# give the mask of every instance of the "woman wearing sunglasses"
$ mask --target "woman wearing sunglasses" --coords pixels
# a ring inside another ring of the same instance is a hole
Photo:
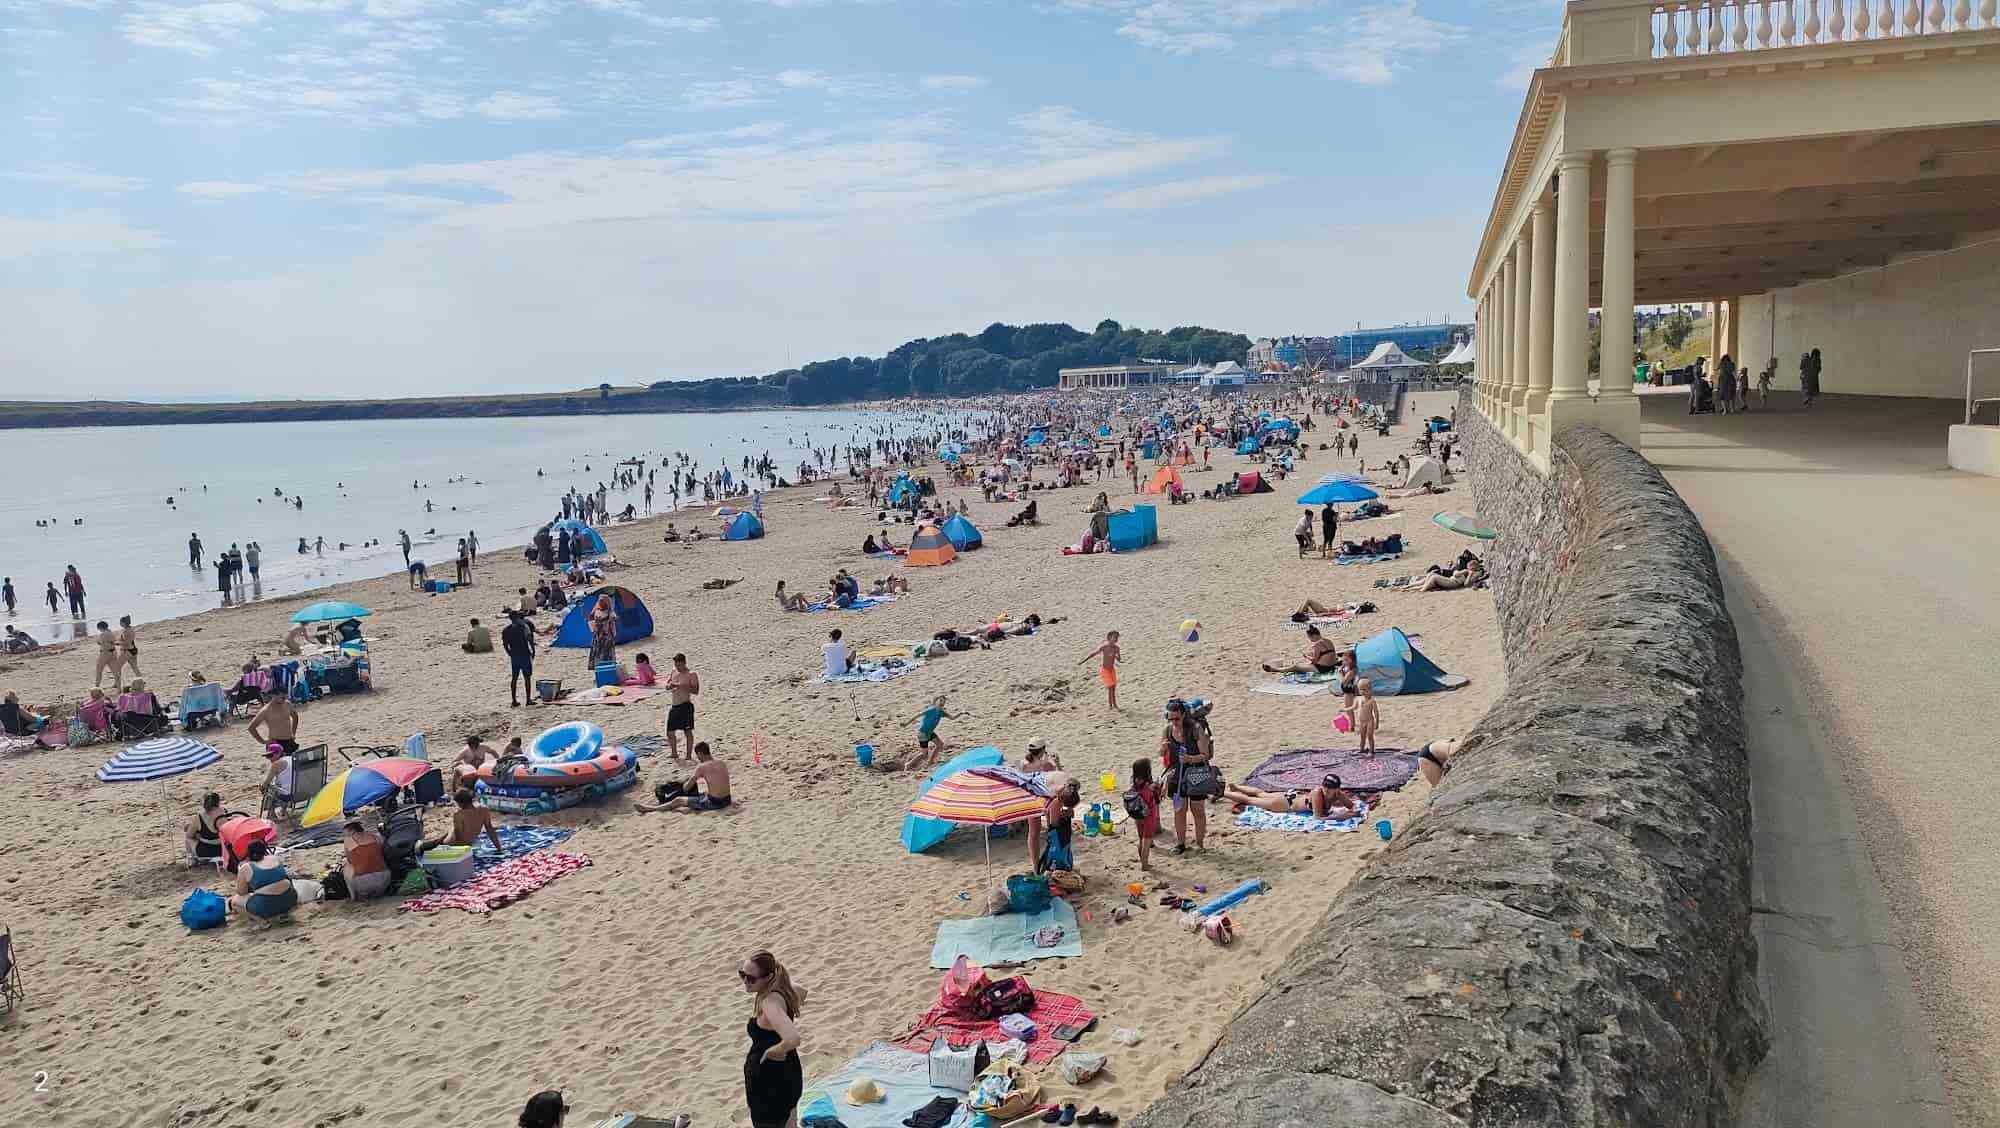
[[[786,969],[767,951],[756,952],[738,968],[746,992],[753,994],[753,1015],[746,1025],[750,1043],[744,1066],[745,1091],[753,1128],[796,1128],[796,1110],[803,1091],[803,1070],[796,1052],[801,1036],[794,1023],[805,1002],[806,991],[793,984]]]

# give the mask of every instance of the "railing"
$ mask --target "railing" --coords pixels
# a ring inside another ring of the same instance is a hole
[[[1695,0],[1691,2],[1651,4],[1651,58],[1699,56],[1827,43],[1888,40],[1913,36],[1997,28],[2000,24],[1996,9],[1999,0],[1900,0]]]

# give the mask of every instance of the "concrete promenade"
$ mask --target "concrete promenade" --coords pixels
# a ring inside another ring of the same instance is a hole
[[[1644,451],[1686,500],[1716,545],[1745,658],[1745,707],[1753,782],[1754,883],[1762,982],[1771,1007],[1772,1051],[1747,1096],[1746,1125],[1996,1125],[2000,1119],[2000,779],[1992,769],[2000,693],[2000,482],[1945,468],[1945,429],[1962,408],[1942,401],[1834,397],[1801,411],[1795,396],[1775,397],[1771,413],[1690,417],[1677,396],[1645,396]]]

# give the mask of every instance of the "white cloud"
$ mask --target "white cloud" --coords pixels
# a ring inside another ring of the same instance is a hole
[[[799,69],[786,69],[777,73],[775,79],[779,85],[792,89],[809,88],[826,89],[834,84],[834,80],[819,72]]]
[[[155,232],[130,226],[122,217],[104,211],[78,211],[46,218],[0,215],[0,262],[46,256],[96,256],[155,250],[166,246],[166,241]]]
[[[198,181],[181,184],[177,187],[176,192],[203,199],[217,200],[231,198],[258,193],[264,191],[263,186],[255,184],[225,181]]]
[[[1426,17],[1417,11],[1417,0],[1396,0],[1390,3],[1362,8],[1347,15],[1339,25],[1317,27],[1313,30],[1320,44],[1277,52],[1271,59],[1278,66],[1305,66],[1328,77],[1365,85],[1385,85],[1406,69],[1411,57],[1433,53],[1467,33],[1465,28]]]
[[[139,4],[123,17],[122,28],[125,38],[136,45],[183,51],[195,55],[213,54],[219,43],[236,40],[245,29],[262,22],[263,11],[252,4],[229,0],[180,5],[147,1]]]
[[[1236,47],[1240,34],[1281,18],[1322,7],[1326,0],[1058,0],[1057,7],[1072,13],[1118,18],[1116,35],[1147,48],[1179,56],[1205,51],[1226,51]]]
[[[507,121],[549,120],[563,116],[563,111],[555,98],[549,96],[503,91],[491,95],[474,106],[474,111],[491,120]]]
[[[926,90],[950,92],[967,92],[985,87],[989,83],[985,77],[967,74],[931,74],[920,77],[920,85]]]
[[[624,145],[625,150],[636,152],[655,152],[674,151],[731,140],[767,139],[777,137],[785,131],[784,123],[777,121],[762,121],[730,129],[689,132],[631,141]]]
[[[724,79],[690,83],[683,92],[682,103],[685,108],[696,110],[710,110],[745,107],[760,104],[768,100],[756,82],[745,78]]]
[[[1183,205],[1219,196],[1258,188],[1281,182],[1283,178],[1275,175],[1215,175],[1166,182],[1113,193],[1096,201],[1096,207],[1112,210],[1148,210]]]
[[[78,191],[114,194],[130,193],[145,188],[149,182],[142,178],[93,172],[68,166],[43,166],[24,170],[12,171],[0,175],[8,179],[50,184]]]

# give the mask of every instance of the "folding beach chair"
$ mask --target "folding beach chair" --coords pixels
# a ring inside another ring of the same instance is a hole
[[[292,755],[293,767],[293,780],[290,794],[272,797],[268,805],[271,810],[289,815],[306,807],[312,799],[328,783],[327,745],[323,744],[302,747]]]
[[[183,692],[176,706],[177,719],[183,731],[192,731],[208,725],[223,725],[230,711],[225,688],[215,683],[206,682],[199,685],[190,685]]]
[[[18,957],[9,928],[0,932],[0,1013],[9,1012],[25,1001],[25,991],[18,962]]]

